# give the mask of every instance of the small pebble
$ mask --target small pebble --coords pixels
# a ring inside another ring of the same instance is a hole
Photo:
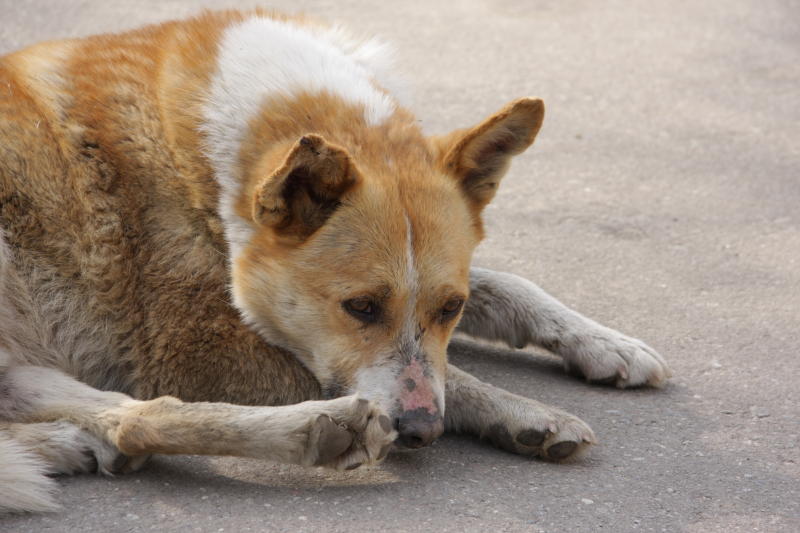
[[[587,505],[590,505],[594,503],[594,501],[590,499],[586,498],[581,498],[581,502]]]

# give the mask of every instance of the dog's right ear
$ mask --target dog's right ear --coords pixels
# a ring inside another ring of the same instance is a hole
[[[470,203],[477,217],[485,206],[495,195],[498,185],[509,166],[512,157],[521,153],[532,144],[542,124],[544,113],[544,106],[542,100],[535,98],[521,98],[511,103],[473,128],[456,131],[444,136],[434,138],[433,142],[441,168],[457,180]]]
[[[299,139],[291,148],[279,168],[266,177],[256,186],[253,199],[252,216],[255,222],[272,228],[283,235],[303,240],[320,228],[339,206],[341,196],[361,181],[360,175],[351,158],[344,148],[331,144],[319,135],[309,134]]]

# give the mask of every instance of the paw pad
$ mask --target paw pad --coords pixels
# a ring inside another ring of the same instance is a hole
[[[567,458],[573,454],[578,448],[578,443],[570,441],[563,441],[555,444],[546,449],[545,451],[547,458],[555,460],[562,460]]]
[[[515,440],[522,445],[530,447],[536,447],[541,446],[548,434],[548,431],[541,431],[534,429],[529,429],[520,432],[517,436]]]

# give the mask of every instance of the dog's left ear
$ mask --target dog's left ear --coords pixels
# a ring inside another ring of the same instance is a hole
[[[509,166],[512,157],[521,153],[532,144],[541,126],[544,115],[544,105],[541,99],[523,98],[513,102],[478,125],[470,129],[458,130],[444,136],[433,139],[440,167],[444,172],[452,175],[457,179],[475,211],[479,213],[494,196],[498,185]]]
[[[304,240],[321,227],[339,206],[341,197],[360,182],[361,177],[354,163],[345,149],[329,142],[319,135],[307,134],[298,140],[289,150],[279,167],[266,177],[255,188],[252,209],[253,220],[261,225],[273,228],[276,232],[291,239]]]

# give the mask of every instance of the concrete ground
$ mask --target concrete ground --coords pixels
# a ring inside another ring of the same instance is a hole
[[[141,473],[113,479],[85,476],[61,480],[63,512],[3,519],[0,530],[9,532],[70,531],[426,531],[685,531],[689,532],[800,531],[800,360],[800,2],[772,0],[655,1],[523,0],[363,2],[281,0],[271,4],[288,11],[301,10],[383,36],[398,45],[400,62],[417,91],[412,106],[430,133],[470,125],[514,97],[538,94],[548,105],[546,122],[534,148],[516,162],[488,213],[488,238],[478,251],[475,263],[528,276],[570,305],[604,323],[646,340],[670,360],[676,375],[665,389],[624,391],[588,385],[563,375],[556,360],[547,354],[456,342],[451,359],[480,377],[515,392],[564,407],[592,424],[601,442],[583,462],[559,466],[510,455],[465,437],[447,436],[425,451],[391,456],[381,467],[344,474],[229,458],[157,458]],[[202,3],[186,0],[0,1],[0,53],[44,39],[110,31],[197,12]],[[208,6],[240,3],[203,2]]]

